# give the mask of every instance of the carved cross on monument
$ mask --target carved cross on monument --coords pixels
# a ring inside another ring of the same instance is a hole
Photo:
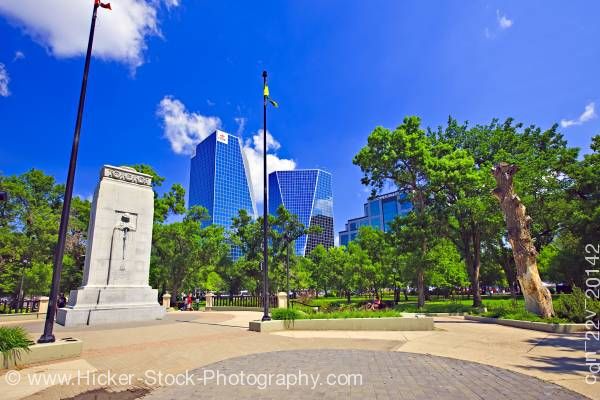
[[[132,230],[131,221],[131,217],[128,213],[124,215],[122,215],[119,223],[117,229],[123,231],[122,246],[122,253],[120,269],[121,271],[125,271],[125,262],[126,256],[127,236],[129,231]]]

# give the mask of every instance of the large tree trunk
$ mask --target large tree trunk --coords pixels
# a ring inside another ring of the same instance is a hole
[[[472,240],[476,238],[466,229],[461,230],[461,235],[463,254],[466,267],[471,283],[471,293],[473,296],[473,307],[481,307],[482,303],[480,286],[479,281],[480,262],[475,260],[476,258],[472,250],[476,248],[475,244],[472,245]],[[478,256],[477,260],[479,260]]]
[[[473,307],[482,307],[482,300],[480,286],[481,253],[481,241],[480,234],[476,227],[472,225],[471,231],[472,235],[473,255],[472,279],[473,291]]]
[[[507,225],[508,237],[512,249],[517,271],[517,278],[521,286],[525,300],[526,310],[544,317],[551,317],[554,313],[550,292],[543,285],[538,271],[536,259],[537,252],[531,237],[529,226],[532,219],[526,214],[526,209],[519,197],[515,194],[513,186],[513,176],[518,170],[518,166],[501,163],[492,168],[492,172],[497,184],[493,192],[494,196],[498,198]]]
[[[426,298],[425,285],[424,266],[422,265],[417,267],[417,286],[418,296],[417,307],[420,309],[424,307]],[[422,229],[425,230],[425,198],[422,190],[418,190],[417,193],[415,205],[420,224]],[[421,262],[424,263],[425,256],[427,255],[428,245],[427,240],[425,237],[421,243]],[[413,181],[413,187],[418,187],[417,183]]]
[[[170,306],[173,307],[177,307],[177,298],[179,295],[179,287],[177,284],[173,284],[172,287],[172,294],[170,302]]]
[[[422,268],[417,269],[417,284],[418,298],[417,307],[420,309],[424,307],[426,298],[425,291],[424,276],[424,272]]]

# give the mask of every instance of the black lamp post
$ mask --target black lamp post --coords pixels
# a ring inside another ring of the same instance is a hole
[[[287,304],[287,308],[289,308],[290,304],[289,298],[290,294],[290,273],[289,269],[290,249],[290,243],[286,242],[286,289],[287,291],[286,298],[288,298]]]
[[[268,100],[267,77],[267,71],[262,71],[263,83],[263,163],[263,230],[263,313],[262,321],[267,321],[271,320],[269,313],[269,294],[268,265],[268,206],[267,202],[268,198],[267,189],[267,108]]]
[[[53,332],[54,319],[57,309],[57,300],[59,289],[68,223],[73,189],[79,142],[85,100],[88,76],[90,64],[97,13],[100,3],[96,0],[94,3],[89,37],[85,62],[77,116],[66,186],[65,191],[57,244],[54,255],[54,265],[49,302],[43,333],[37,343],[50,343],[56,341]]]

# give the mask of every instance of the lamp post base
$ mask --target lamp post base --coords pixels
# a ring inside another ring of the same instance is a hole
[[[55,336],[52,334],[47,335],[43,334],[38,340],[37,343],[43,344],[44,343],[54,343],[55,341]]]
[[[270,321],[271,319],[271,317],[267,315],[263,315],[262,319],[260,320],[263,321]]]

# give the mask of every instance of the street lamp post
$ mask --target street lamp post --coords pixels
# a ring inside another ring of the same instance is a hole
[[[53,332],[54,319],[57,308],[57,300],[60,283],[66,236],[68,226],[70,207],[72,196],[80,135],[87,85],[87,81],[89,70],[93,44],[97,13],[100,3],[96,0],[94,4],[89,36],[85,63],[79,101],[76,123],[73,140],[66,186],[65,191],[62,210],[57,244],[54,255],[54,266],[47,313],[44,327],[44,331],[37,343],[50,343],[56,341]]]
[[[263,92],[263,312],[262,321],[267,321],[271,320],[269,313],[269,309],[268,266],[268,206],[267,201],[268,197],[267,190],[267,115],[268,93],[265,89]],[[264,89],[267,87],[267,71],[263,71],[262,73]]]
[[[290,304],[289,298],[290,294],[290,275],[289,268],[290,248],[290,242],[286,244],[286,285],[287,295],[286,295],[288,298],[287,305],[288,309]]]

